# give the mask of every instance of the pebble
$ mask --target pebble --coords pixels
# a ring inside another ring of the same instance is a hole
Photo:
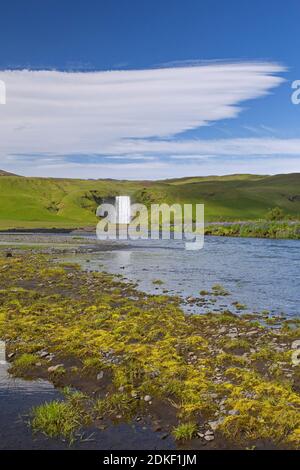
[[[47,357],[49,354],[49,352],[48,351],[43,351],[38,354],[41,358]]]
[[[212,430],[215,431],[220,423],[219,422],[218,420],[214,421],[209,421],[208,423]]]
[[[102,371],[101,371],[97,374],[97,378],[96,376],[97,380],[101,380],[103,377],[104,376],[104,372]]]
[[[153,399],[152,398],[150,395],[145,395],[144,400],[144,401],[149,402]]]
[[[248,332],[247,331],[246,336],[252,336],[258,333],[258,331],[256,330],[252,330]]]
[[[204,438],[206,441],[213,441],[214,440],[214,436],[212,435],[205,435]]]
[[[158,432],[161,431],[162,428],[161,427],[158,423],[157,425],[154,425],[153,430],[154,432]]]
[[[48,369],[49,374],[50,373],[55,372],[60,368],[61,368],[65,365],[61,364],[58,364],[54,366],[50,366]]]

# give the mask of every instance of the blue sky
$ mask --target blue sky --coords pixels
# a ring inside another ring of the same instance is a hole
[[[0,168],[27,175],[86,177],[162,178],[175,176],[236,173],[240,172],[269,173],[300,171],[300,140],[299,129],[300,107],[291,103],[291,83],[300,78],[299,27],[300,5],[297,1],[175,0],[133,0],[63,1],[12,1],[1,4],[0,48],[0,78],[6,85],[6,106],[0,105]]]

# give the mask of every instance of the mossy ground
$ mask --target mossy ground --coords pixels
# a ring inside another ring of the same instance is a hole
[[[72,439],[76,430],[90,422],[98,425],[100,420],[150,420],[164,431],[171,432],[179,440],[193,438],[190,447],[201,446],[202,438],[209,429],[214,431],[214,439],[207,445],[217,448],[248,448],[262,445],[289,448],[300,448],[300,367],[292,364],[291,342],[300,338],[299,322],[276,319],[276,329],[265,325],[268,318],[268,312],[253,316],[248,314],[237,316],[228,311],[203,315],[185,315],[178,304],[178,299],[166,296],[147,295],[137,290],[134,286],[106,273],[81,271],[76,264],[54,264],[49,256],[26,251],[10,258],[0,255],[0,339],[5,340],[13,374],[28,378],[47,378],[60,388],[68,386],[75,392],[67,394],[65,402],[53,402],[33,410],[32,426],[35,431],[42,431],[50,436],[60,436]],[[215,286],[210,295],[226,295],[221,286]]]

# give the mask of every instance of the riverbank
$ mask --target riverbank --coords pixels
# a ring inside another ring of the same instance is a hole
[[[225,223],[220,223],[208,224],[205,228],[205,235],[222,236],[257,238],[286,239],[300,240],[300,223],[296,221],[270,221],[262,220],[260,221],[249,222]]]
[[[271,221],[265,220],[256,220],[258,221],[218,222],[209,222],[205,224],[204,234],[207,236],[227,236],[248,238],[292,239],[300,240],[300,222],[296,220]],[[7,236],[26,236],[26,234],[36,237],[51,235],[69,235],[74,241],[77,237],[95,234],[95,226],[89,226],[82,228],[66,228],[62,229],[56,228],[39,228],[25,229],[19,228],[4,230],[0,230],[1,238]],[[175,229],[171,226],[171,232]]]
[[[32,431],[73,441],[77,430],[91,425],[105,428],[107,421],[149,423],[164,437],[170,435],[180,444],[192,448],[247,448],[298,448],[300,444],[300,368],[292,363],[295,342],[300,338],[299,319],[282,320],[269,317],[268,312],[254,315],[244,314],[238,316],[228,311],[197,316],[184,314],[180,307],[178,298],[165,295],[147,295],[117,277],[101,272],[84,272],[75,264],[53,263],[51,257],[27,250],[23,254],[21,249],[9,258],[4,250],[0,259],[1,304],[0,317],[0,337],[6,342],[7,358],[11,363],[10,374],[30,379],[42,378],[49,380],[64,391],[65,400],[51,402],[34,409],[31,414]],[[223,297],[226,293],[220,286],[213,291],[199,293],[199,299],[208,296]],[[276,330],[269,327],[276,322]]]

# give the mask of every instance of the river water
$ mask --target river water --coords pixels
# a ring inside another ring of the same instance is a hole
[[[78,262],[87,270],[102,270],[123,275],[128,279],[138,283],[139,288],[150,293],[161,293],[166,290],[170,293],[185,297],[198,296],[200,290],[211,291],[212,285],[221,284],[229,292],[229,296],[213,299],[214,303],[209,302],[199,310],[201,312],[229,308],[234,312],[236,307],[231,303],[237,301],[245,306],[244,312],[259,312],[265,309],[275,314],[283,313],[288,316],[300,316],[300,243],[296,240],[279,240],[224,237],[206,237],[203,250],[196,251],[186,251],[183,241],[173,240],[145,240],[120,242],[120,250],[113,249],[86,255],[75,254],[67,257],[72,261]],[[162,281],[162,285],[152,284],[158,279]]]

